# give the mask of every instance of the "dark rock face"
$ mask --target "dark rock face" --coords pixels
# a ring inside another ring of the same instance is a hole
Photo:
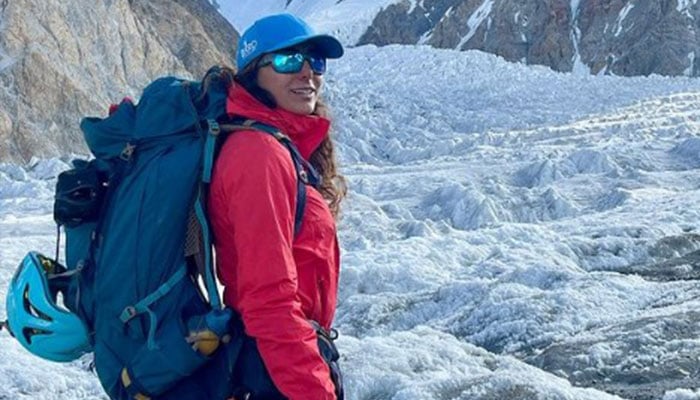
[[[698,50],[694,18],[699,15],[697,6],[692,4],[686,10],[678,10],[675,1],[664,0],[653,2],[612,0],[608,1],[600,0],[594,1],[588,0],[581,2],[579,24],[582,34],[580,47],[583,59],[591,68],[594,73],[601,71],[622,75],[648,75],[653,73],[664,75],[697,75],[696,67],[687,56]]]
[[[668,306],[677,300],[664,298],[646,306],[650,309],[659,310],[658,315],[651,317],[641,317],[630,315],[629,319],[602,326],[594,326],[569,338],[554,342],[523,357],[524,361],[568,380],[575,386],[592,387],[632,400],[652,400],[661,399],[666,391],[681,388],[696,388],[700,382],[700,366],[697,362],[697,355],[700,351],[697,341],[700,312],[689,310],[670,312]],[[677,281],[697,281],[700,277],[700,235],[693,233],[687,233],[683,235],[664,237],[648,249],[649,254],[657,263],[619,268],[616,272],[636,275],[648,280],[668,282]],[[688,292],[687,297],[698,296]]]
[[[699,74],[695,61],[699,41],[700,5],[693,1],[681,2],[674,0],[582,0],[578,2],[567,0],[429,0],[417,2],[405,0],[383,9],[357,44],[383,45],[394,43],[409,44],[422,43],[442,48],[452,48],[461,50],[476,49],[500,55],[507,60],[546,65],[557,71],[585,70],[595,74],[638,75],[658,74],[695,76]]]
[[[648,400],[661,399],[666,391],[686,387],[697,387],[700,377],[700,367],[696,361],[699,348],[694,342],[697,338],[697,325],[700,320],[700,312],[687,311],[676,315],[667,315],[651,318],[635,319],[615,325],[586,332],[588,338],[574,339],[552,345],[539,354],[526,360],[531,364],[567,379],[575,386],[592,387],[633,400]],[[662,343],[672,343],[672,352]],[[648,356],[641,357],[640,353]]]
[[[227,65],[233,65],[237,46],[238,35],[225,18],[207,1],[177,0],[141,0],[132,2],[132,8],[142,20],[144,25],[153,27],[164,39],[164,44],[176,57],[182,61],[186,69],[197,76],[203,75],[212,64],[212,60],[223,57],[217,63]],[[198,29],[192,29],[194,24]],[[182,21],[174,24],[173,21]]]
[[[414,6],[410,1],[405,1],[391,5],[377,15],[373,23],[361,38],[358,44],[365,44],[372,43],[377,45],[400,44],[412,44],[419,43],[422,35],[436,27],[439,23],[439,19],[462,1],[458,0],[428,0]]]
[[[649,250],[650,256],[660,261],[646,265],[634,265],[619,269],[616,271],[625,274],[633,274],[642,277],[647,280],[664,282],[686,280],[700,280],[700,235],[694,234],[685,234],[677,236],[667,237],[661,240]]]
[[[78,125],[81,117],[88,115],[104,115],[109,104],[118,101],[124,96],[136,97],[148,82],[158,76],[171,74],[189,77],[199,77],[212,65],[221,63],[233,65],[237,33],[207,0],[116,0],[86,4],[75,0],[14,0],[0,2],[0,161],[26,162],[33,156],[46,157],[86,152]]]

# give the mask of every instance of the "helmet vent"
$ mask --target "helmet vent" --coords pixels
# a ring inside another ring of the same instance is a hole
[[[36,252],[29,252],[20,263],[16,276],[8,289],[6,296],[7,325],[12,327],[12,331],[19,344],[33,354],[47,360],[62,362],[75,360],[91,349],[89,333],[86,326],[79,316],[67,309],[62,307],[66,290],[71,289],[71,279],[73,272],[66,271],[62,265]]]
[[[46,335],[51,333],[49,332],[44,330],[31,328],[25,328],[22,330],[22,334],[27,343],[31,346],[33,338],[36,335]]]
[[[24,307],[26,311],[35,317],[51,322],[53,319],[47,315],[38,310],[30,303],[29,298],[29,287],[26,287],[24,293],[23,300],[24,298]]]

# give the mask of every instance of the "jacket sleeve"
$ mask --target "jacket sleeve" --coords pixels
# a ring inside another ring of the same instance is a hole
[[[241,314],[247,334],[256,339],[259,351],[272,379],[279,390],[291,400],[312,399],[336,399],[328,368],[319,353],[316,334],[303,314],[297,291],[298,286],[297,271],[292,251],[297,185],[295,171],[289,152],[271,136],[260,132],[242,131],[230,136],[217,161],[215,180],[221,183],[215,195],[222,195],[225,200],[225,210],[221,212],[227,241],[218,246],[233,246],[237,262],[225,264],[228,268],[219,272],[226,291],[225,301]]]

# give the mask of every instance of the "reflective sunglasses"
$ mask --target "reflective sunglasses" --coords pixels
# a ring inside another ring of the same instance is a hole
[[[256,67],[261,68],[270,64],[276,73],[287,74],[297,73],[302,70],[304,62],[308,61],[312,71],[318,75],[322,75],[326,70],[326,58],[300,52],[294,53],[270,53],[263,56],[258,63]]]

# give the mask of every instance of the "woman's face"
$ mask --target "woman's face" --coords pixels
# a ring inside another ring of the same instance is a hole
[[[320,94],[323,83],[323,75],[316,74],[312,71],[308,61],[304,61],[302,69],[298,72],[294,73],[279,73],[275,71],[271,65],[264,66],[258,70],[258,85],[269,92],[274,98],[278,106],[286,110],[294,113],[308,115],[313,113]]]

